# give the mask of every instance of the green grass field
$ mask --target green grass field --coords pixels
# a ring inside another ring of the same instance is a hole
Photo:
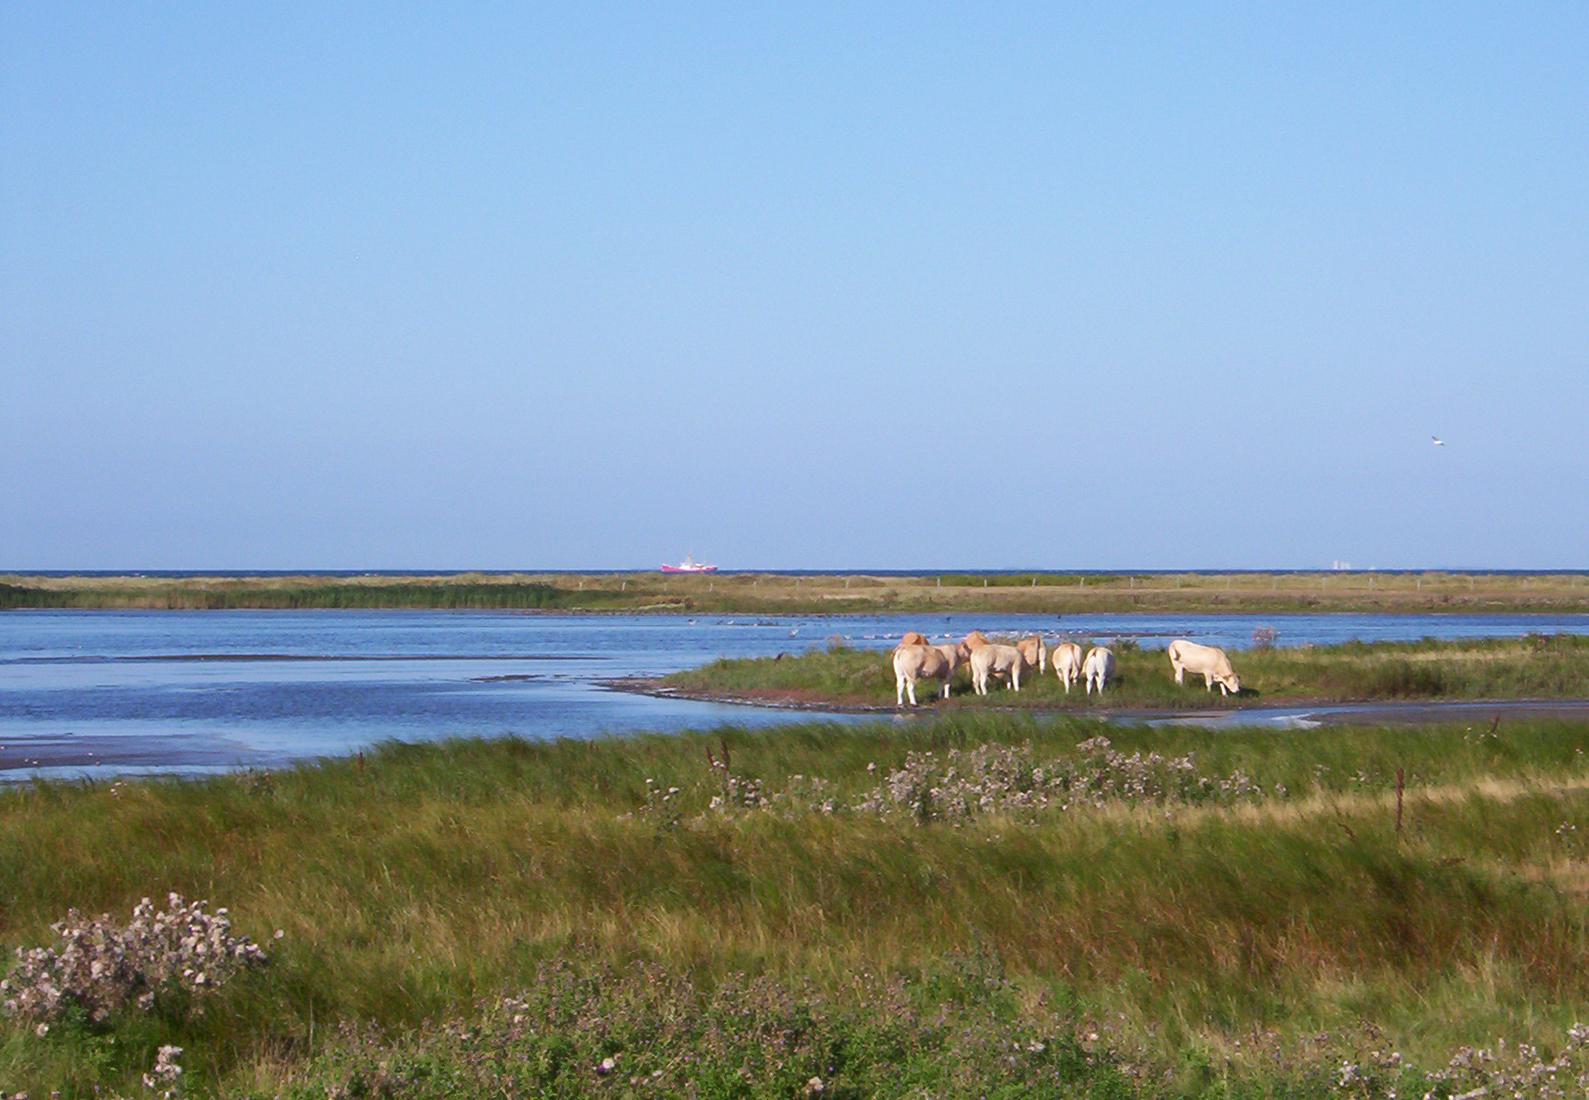
[[[996,684],[986,698],[974,695],[966,667],[956,672],[951,700],[939,702],[936,680],[919,683],[916,697],[921,705],[956,708],[1005,707],[1089,709],[1104,707],[1191,708],[1300,701],[1319,702],[1461,699],[1563,699],[1589,697],[1589,637],[1558,635],[1484,641],[1388,643],[1230,651],[1244,690],[1239,697],[1224,697],[1216,685],[1211,694],[1198,676],[1177,687],[1163,650],[1143,650],[1128,641],[1113,644],[1118,674],[1103,696],[1087,695],[1078,684],[1067,694],[1051,668],[1046,674],[1024,673],[1019,693]],[[858,706],[894,706],[897,691],[889,652],[833,647],[778,659],[731,659],[671,675],[662,681],[663,686],[690,694]]]
[[[1323,573],[1274,575],[1007,573],[992,575],[946,573],[914,577],[857,574],[800,577],[743,573],[687,576],[639,572],[623,574],[461,574],[438,576],[103,577],[0,576],[0,608],[211,609],[482,609],[762,614],[827,613],[952,612],[1072,614],[1106,612],[1252,612],[1347,611],[1394,613],[1431,612],[1589,612],[1589,575]]]
[[[165,1044],[181,1046],[186,1095],[684,1095],[821,1095],[1370,1096],[1391,1085],[1454,1096],[1466,1078],[1430,1082],[1464,1045],[1537,1044],[1534,1063],[1562,1057],[1561,1076],[1589,1069],[1568,1028],[1589,1017],[1589,727],[1542,721],[1412,729],[1337,729],[1308,733],[1117,728],[1082,719],[963,713],[931,721],[538,744],[510,740],[383,748],[366,759],[196,781],[24,785],[0,794],[0,939],[6,947],[45,945],[69,908],[124,917],[139,898],[175,890],[223,906],[273,957],[202,1000],[162,997],[149,1014],[128,1009],[99,1025],[67,1015],[40,1036],[31,1021],[13,1020],[0,1035],[0,1084],[38,1096],[154,1095],[139,1083]],[[1343,1061],[1364,1090],[1338,1090]]]

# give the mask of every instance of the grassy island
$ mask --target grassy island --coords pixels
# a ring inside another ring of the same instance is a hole
[[[968,668],[956,672],[951,700],[938,701],[936,680],[918,683],[918,703],[952,708],[1007,707],[1077,710],[1120,707],[1170,709],[1242,706],[1255,704],[1458,699],[1571,699],[1589,696],[1589,637],[1558,635],[1477,641],[1386,643],[1230,651],[1244,691],[1238,696],[1224,697],[1217,687],[1208,693],[1200,677],[1187,676],[1184,687],[1175,685],[1163,650],[1140,649],[1128,639],[1113,643],[1118,675],[1102,696],[1085,694],[1079,684],[1066,694],[1051,667],[1046,674],[1024,674],[1018,694],[997,684],[986,698],[972,694]],[[713,698],[809,705],[893,708],[896,689],[888,652],[835,646],[771,659],[727,659],[666,677],[659,686],[685,694]]]
[[[1117,728],[1086,719],[959,713],[928,721],[576,742],[471,741],[385,748],[354,760],[193,781],[33,784],[0,791],[0,946],[43,948],[72,908],[123,925],[141,897],[208,899],[269,957],[197,985],[129,986],[121,1006],[97,1015],[66,997],[51,1013],[0,1020],[0,1084],[35,1095],[336,1096],[995,1096],[1158,1097],[1455,1095],[1531,1072],[1580,1095],[1589,1064],[1589,884],[1589,727],[1548,721],[1306,733]],[[39,989],[14,977],[6,999],[38,1005]]]

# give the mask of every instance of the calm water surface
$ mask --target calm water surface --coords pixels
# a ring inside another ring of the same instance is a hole
[[[384,740],[422,741],[457,736],[583,737],[733,724],[758,726],[811,718],[809,713],[636,696],[603,688],[605,679],[666,674],[724,656],[744,657],[803,652],[837,634],[856,647],[886,649],[907,628],[956,638],[973,629],[1106,639],[1129,636],[1152,648],[1181,636],[1224,646],[1247,646],[1257,625],[1274,625],[1281,644],[1513,636],[1535,631],[1589,634],[1589,615],[1527,616],[1224,615],[930,616],[553,616],[506,613],[402,612],[46,612],[0,613],[0,776],[202,772],[350,753]]]

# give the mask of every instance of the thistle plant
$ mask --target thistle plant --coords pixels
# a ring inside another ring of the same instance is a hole
[[[8,1017],[45,1027],[76,1009],[97,1025],[104,1022],[129,1005],[141,1012],[151,1011],[162,994],[179,991],[198,998],[213,992],[242,971],[265,965],[268,956],[250,938],[233,934],[228,909],[207,910],[205,901],[191,902],[172,892],[164,909],[157,909],[149,898],[141,899],[126,925],[115,923],[108,914],[90,920],[74,909],[52,927],[59,940],[53,947],[19,948],[15,965],[0,985],[0,1007]]]

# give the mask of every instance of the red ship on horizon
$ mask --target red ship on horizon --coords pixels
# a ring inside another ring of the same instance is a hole
[[[683,561],[677,564],[663,563],[660,570],[664,573],[682,573],[686,574],[707,573],[715,573],[718,569],[717,565],[698,562],[693,559],[693,555],[687,555]]]

